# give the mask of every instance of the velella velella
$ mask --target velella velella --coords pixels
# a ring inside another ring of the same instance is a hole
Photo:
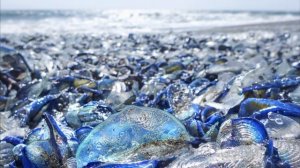
[[[256,120],[251,118],[242,118],[238,119],[230,119],[224,122],[220,128],[219,135],[218,133],[217,141],[220,145],[221,147],[245,145],[250,144],[257,144],[262,143],[262,144],[267,142],[269,138],[268,134],[263,124]]]
[[[23,126],[27,125],[31,127],[32,127],[36,126],[39,121],[41,120],[42,113],[42,108],[48,104],[52,101],[58,98],[58,95],[48,95],[35,101],[16,111],[14,115],[15,116],[21,118],[21,125]]]
[[[300,165],[300,159],[299,152],[300,150],[299,139],[297,140],[278,140],[274,141],[274,148],[275,146],[278,150],[279,157],[280,157],[282,161],[291,167],[299,167]]]
[[[198,149],[194,149],[192,152],[184,154],[181,156],[179,156],[179,159],[170,164],[168,167],[177,168],[181,167],[184,168],[208,167],[226,167],[230,168],[247,167],[258,167],[256,168],[264,167],[264,161],[265,147],[258,145],[244,145],[236,147],[221,149],[217,147],[207,146],[206,152],[200,151],[204,148],[200,146]]]
[[[30,133],[26,141],[26,146],[22,149],[22,153],[21,158],[23,166],[32,167],[58,167],[62,166],[66,164],[68,158],[72,156],[76,150],[77,146],[77,139],[73,137],[72,132],[68,134],[69,130],[65,130],[61,128],[52,116],[46,113],[43,118],[45,119],[45,123],[47,124],[47,128],[41,129],[37,129]]]
[[[184,127],[175,117],[168,113],[157,109],[133,106],[128,106],[120,112],[111,116],[92,130],[89,134],[79,146],[76,154],[77,164],[80,167],[87,165],[88,163],[97,161],[114,163],[115,162],[138,161],[156,158],[166,157],[176,150],[186,147],[191,138]]]
[[[196,111],[194,107],[191,103],[191,102],[193,98],[192,92],[188,87],[188,86],[182,83],[176,83],[169,86],[166,92],[167,99],[170,107],[170,109],[178,119],[183,120],[184,120],[194,115],[197,110],[196,108]]]
[[[268,118],[264,120],[261,120],[265,127],[270,137],[276,139],[299,139],[300,135],[300,124],[295,120],[291,118],[275,113],[270,112],[269,114],[268,112]]]
[[[75,104],[72,106],[70,106],[66,115],[66,121],[70,126],[74,128],[78,128],[82,126],[95,126],[97,125],[106,119],[115,111],[109,106],[108,106],[103,102],[92,101],[88,103],[83,105],[84,106],[79,107],[79,104]]]
[[[265,99],[249,98],[241,103],[239,114],[240,117],[254,116],[252,117],[256,118],[266,118],[270,111],[271,112],[275,112],[284,115],[294,117],[300,117],[300,106],[296,104],[288,103],[284,103],[280,101],[276,100]]]

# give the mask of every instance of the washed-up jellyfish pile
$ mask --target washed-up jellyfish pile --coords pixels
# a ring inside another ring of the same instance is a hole
[[[81,35],[56,35],[50,36],[38,34],[17,36],[9,35],[0,38],[0,156],[0,167],[21,168],[46,168],[50,167],[83,168],[155,168],[168,167],[173,168],[250,167],[287,168],[300,166],[300,34],[296,32],[265,32],[256,31],[244,33],[204,35],[185,33],[154,34],[104,35],[95,36]]]

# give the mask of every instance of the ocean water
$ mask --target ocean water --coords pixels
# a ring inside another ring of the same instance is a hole
[[[94,34],[101,33],[146,33],[168,31],[179,31],[209,29],[213,27],[242,25],[284,21],[299,20],[300,18],[300,12],[249,12],[243,11],[239,12],[221,11],[173,11],[151,10],[120,10],[91,11],[57,10],[1,10],[1,33],[6,34],[16,34],[45,33],[49,34],[54,33],[90,33]]]

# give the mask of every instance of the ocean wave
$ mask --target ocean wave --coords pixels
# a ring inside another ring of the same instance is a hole
[[[253,12],[213,11],[173,11],[151,10],[120,10],[92,11],[77,11],[67,10],[63,11],[59,10],[18,10],[13,11],[1,11],[1,21],[2,33],[8,34],[35,33],[91,33],[95,34],[102,33],[149,33],[153,32],[187,30],[208,29],[213,27],[230,26],[261,23],[296,20],[300,18],[300,13],[284,12]]]

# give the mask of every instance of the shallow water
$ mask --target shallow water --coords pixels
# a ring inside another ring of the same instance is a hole
[[[1,10],[1,21],[2,33],[56,33],[91,33],[95,34],[106,33],[116,33],[120,34],[133,33],[151,33],[155,32],[195,30],[207,29],[215,27],[244,25],[247,24],[254,24],[272,22],[295,20],[300,19],[300,12],[254,12],[242,11],[238,12],[234,11],[182,11],[178,10],[174,11],[158,10],[125,10],[119,11],[115,10],[97,11],[80,11],[40,10],[23,10],[17,11]]]

